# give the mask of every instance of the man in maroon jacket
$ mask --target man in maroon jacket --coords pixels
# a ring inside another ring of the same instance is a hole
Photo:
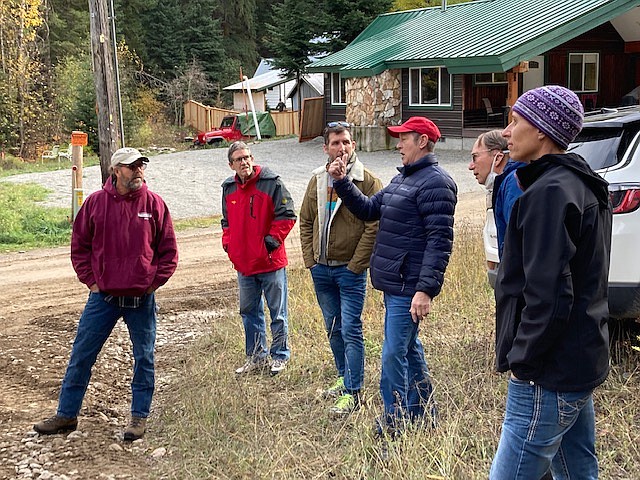
[[[277,374],[285,368],[290,356],[288,341],[288,294],[286,270],[287,258],[284,240],[295,224],[296,216],[291,196],[278,175],[268,169],[255,164],[253,156],[245,142],[234,142],[228,149],[229,166],[236,173],[222,183],[222,245],[238,273],[240,313],[245,331],[245,346],[246,362],[236,370],[236,374],[244,374],[268,366],[268,352],[272,360],[270,366],[271,374]],[[272,341],[270,351],[267,350],[263,294],[270,309]]]
[[[178,260],[177,245],[169,210],[160,196],[150,191],[144,181],[144,171],[149,160],[134,148],[121,148],[114,153],[111,159],[112,174],[101,190],[90,195],[85,201],[74,222],[71,247],[71,260],[79,279],[90,291],[88,300],[79,322],[67,370],[63,381],[56,415],[34,425],[34,431],[44,435],[76,430],[78,416],[96,358],[117,322],[122,317],[128,329],[133,346],[134,368],[131,386],[132,391],[131,420],[124,433],[124,441],[132,441],[144,436],[154,390],[154,350],[156,330],[156,315],[155,290],[166,283],[175,271]]]

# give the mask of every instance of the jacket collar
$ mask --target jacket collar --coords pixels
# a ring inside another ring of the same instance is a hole
[[[608,186],[608,182],[594,172],[582,157],[574,153],[566,153],[564,154],[549,154],[545,155],[525,166],[517,170],[515,174],[522,189],[524,192],[529,187],[549,170],[555,167],[560,167],[568,169],[575,173],[596,196],[601,206],[608,206],[609,199]],[[570,188],[569,184],[566,188]]]
[[[397,167],[398,171],[405,176],[408,176],[426,167],[438,164],[435,154],[431,152],[421,158],[415,162],[410,164]]]
[[[263,168],[259,165],[254,164],[253,167],[253,175],[246,181],[244,183],[240,181],[240,180],[237,174],[236,173],[233,177],[235,181],[241,188],[245,188],[246,186],[256,182]]]

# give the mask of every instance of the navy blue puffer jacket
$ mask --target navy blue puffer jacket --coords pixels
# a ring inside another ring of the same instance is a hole
[[[432,299],[439,294],[443,283],[445,270],[452,250],[454,214],[457,197],[457,186],[447,172],[438,165],[435,155],[429,154],[414,163],[398,168],[400,173],[391,180],[390,184],[370,198],[366,197],[346,178],[334,183],[334,187],[348,209],[363,221],[380,220],[370,265],[372,283],[375,288],[393,295],[413,296],[416,291],[426,292]]]

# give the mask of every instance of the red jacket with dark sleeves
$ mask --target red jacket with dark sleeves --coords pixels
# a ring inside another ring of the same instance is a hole
[[[156,289],[167,282],[176,269],[178,260],[177,242],[168,208],[160,196],[148,190],[146,183],[139,189],[123,196],[118,194],[111,177],[105,183],[102,190],[93,193],[86,199],[74,221],[71,248],[71,261],[80,281],[88,286],[96,284],[100,290],[115,296],[142,296],[149,287]]]
[[[254,176],[244,183],[239,183],[237,176],[229,177],[222,185],[222,206],[223,218],[221,222],[223,231],[222,244],[236,270],[246,276],[275,271],[288,265],[284,240],[293,227],[297,218],[291,196],[278,175],[266,168],[254,164]],[[268,235],[275,241],[275,245],[269,238],[267,243],[278,247],[269,252],[264,240]]]

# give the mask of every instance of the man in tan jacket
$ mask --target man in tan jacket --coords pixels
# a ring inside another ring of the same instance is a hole
[[[369,261],[378,227],[378,221],[365,222],[357,218],[344,206],[333,188],[333,180],[325,168],[338,157],[347,165],[347,174],[360,191],[370,197],[382,188],[381,182],[358,160],[347,122],[332,122],[325,128],[323,149],[328,156],[328,163],[315,170],[307,188],[300,212],[300,235],[305,266],[310,269],[317,297],[323,316],[338,375],[337,381],[325,391],[325,395],[338,398],[330,413],[337,415],[347,415],[359,407],[364,374],[364,344],[361,316],[365,298]]]

